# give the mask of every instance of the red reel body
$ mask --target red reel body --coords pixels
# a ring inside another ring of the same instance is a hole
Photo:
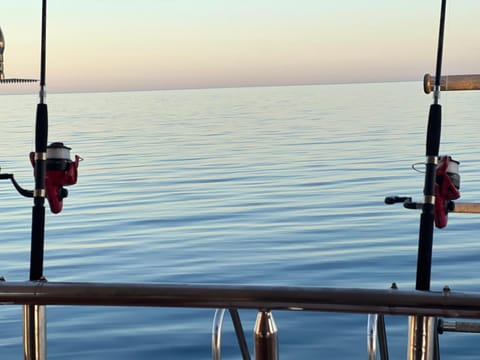
[[[459,162],[455,161],[449,156],[440,156],[436,172],[435,197],[435,207],[434,214],[435,226],[438,228],[443,228],[447,225],[448,219],[448,201],[459,199],[460,195],[459,189],[460,185],[460,178],[458,170]]]
[[[68,191],[63,187],[76,184],[78,176],[78,168],[81,158],[76,154],[74,162],[70,158],[70,152],[71,148],[67,147],[61,142],[56,142],[51,144],[47,148],[47,159],[45,185],[46,196],[52,213],[56,214],[62,211],[63,205],[63,199],[68,196]],[[30,153],[30,158],[33,166],[34,164],[34,153]]]

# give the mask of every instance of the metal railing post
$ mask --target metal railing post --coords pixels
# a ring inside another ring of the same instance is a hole
[[[261,310],[258,313],[254,330],[255,356],[255,360],[278,360],[278,331],[271,311]]]
[[[217,309],[215,312],[212,328],[212,360],[221,360],[221,335],[224,316],[226,309]]]
[[[419,316],[410,316],[409,319],[408,343],[407,360],[434,360],[435,348],[435,335],[437,322],[435,317]]]
[[[383,314],[369,314],[367,322],[367,360],[377,360],[377,353],[379,354],[381,360],[389,360],[388,350],[387,339],[384,316]],[[376,349],[378,344],[378,350]]]
[[[46,360],[46,305],[23,305],[23,320],[24,356],[24,360]]]

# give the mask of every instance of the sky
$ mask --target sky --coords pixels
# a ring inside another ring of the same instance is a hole
[[[140,0],[48,0],[47,59],[47,91],[56,92],[170,89],[363,82],[421,80],[425,72],[434,73],[440,6],[441,0]],[[39,78],[41,0],[2,0],[0,22],[5,38],[5,77]],[[477,24],[480,13],[480,1],[476,0],[448,1],[444,64],[445,73],[456,74],[480,73],[480,28]],[[12,91],[13,85],[1,85],[0,92]]]

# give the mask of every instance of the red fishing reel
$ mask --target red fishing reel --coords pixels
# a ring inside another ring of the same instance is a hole
[[[78,174],[78,168],[81,157],[75,154],[75,159],[73,162],[70,157],[70,150],[72,149],[59,142],[53,142],[47,148],[47,153],[45,186],[46,194],[52,213],[56,214],[62,211],[63,203],[63,199],[68,196],[68,190],[63,187],[65,186],[73,185],[77,182]],[[33,166],[34,164],[34,154],[33,152],[29,155]]]
[[[443,228],[447,225],[448,219],[449,203],[453,200],[457,200],[460,196],[459,187],[460,189],[459,161],[454,160],[449,156],[439,156],[439,160],[436,171],[435,196],[435,207],[434,214],[435,226],[438,228]]]
[[[459,161],[453,160],[451,156],[446,155],[444,156],[439,156],[435,174],[435,188],[434,223],[437,228],[443,228],[447,225],[448,219],[448,212],[456,209],[453,200],[460,198],[460,186]],[[423,203],[412,202],[412,197],[392,196],[385,197],[385,203],[388,204],[403,203],[404,207],[408,209],[415,209],[419,210],[423,208]],[[416,170],[415,163],[412,167]]]

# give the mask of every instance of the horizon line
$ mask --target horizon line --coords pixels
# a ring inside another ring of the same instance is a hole
[[[102,90],[98,89],[59,90],[48,91],[48,86],[46,86],[46,94],[72,94],[103,93],[132,92],[143,92],[166,91],[206,90],[223,89],[257,88],[276,87],[289,87],[312,86],[347,85],[370,84],[397,83],[423,81],[421,80],[406,79],[406,80],[373,80],[365,81],[347,81],[312,83],[295,83],[273,84],[242,85],[242,84],[218,86],[195,86],[189,87],[147,88],[115,89],[106,89]],[[21,90],[17,92],[7,93],[2,93],[0,90],[0,95],[26,95],[35,94],[35,92],[21,92]],[[8,86],[10,84],[4,84]]]

